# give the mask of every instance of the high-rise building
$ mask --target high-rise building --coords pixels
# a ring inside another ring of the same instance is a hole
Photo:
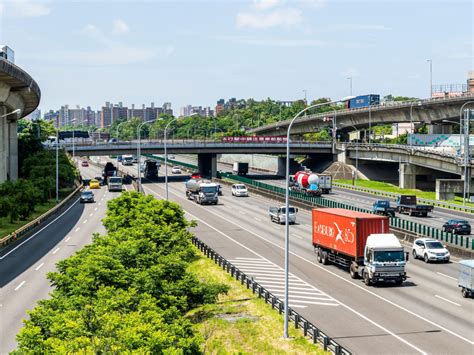
[[[217,104],[215,108],[215,114],[217,115],[224,110],[225,106],[225,100],[223,99],[219,99],[217,102]]]
[[[163,105],[163,113],[171,115],[173,115],[173,111],[171,105],[171,103],[169,102],[165,102]]]
[[[14,64],[15,62],[15,55],[13,50],[9,47],[5,45],[0,45],[0,59],[3,59],[8,61]]]

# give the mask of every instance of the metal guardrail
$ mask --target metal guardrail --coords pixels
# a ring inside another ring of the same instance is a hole
[[[34,228],[41,224],[43,222],[70,200],[80,189],[84,186],[81,184],[62,201],[58,204],[43,214],[32,221],[28,223],[6,236],[0,239],[0,247],[3,247],[18,239],[22,237]]]
[[[382,196],[389,197],[394,199],[400,195],[399,193],[387,192],[379,190],[369,188],[354,186],[337,182],[333,182],[333,186],[346,189]],[[468,213],[474,213],[474,207],[465,206],[456,204],[442,202],[423,198],[417,198],[417,200],[423,203],[443,208],[457,210],[462,211]]]
[[[219,266],[248,289],[250,290],[260,298],[264,300],[266,304],[270,304],[273,310],[277,310],[280,315],[283,314],[284,306],[284,302],[274,295],[264,287],[254,280],[253,277],[249,276],[240,270],[234,265],[208,246],[197,237],[192,237],[193,244],[207,257],[215,262]],[[336,355],[348,355],[352,353],[349,350],[343,347],[328,335],[297,312],[289,306],[289,321],[293,322],[296,330],[301,328],[305,337],[309,336],[314,344],[318,344],[322,346],[324,350]]]
[[[418,236],[422,236],[444,241],[459,247],[474,251],[474,238],[467,236],[458,235],[448,232],[444,232],[438,228],[428,226],[396,217],[390,218],[390,226]],[[373,211],[321,197],[311,196],[298,192],[290,191],[290,197],[297,200],[316,206],[331,208],[339,208],[368,213],[373,213]],[[221,173],[221,176],[251,185],[255,187],[281,195],[285,195],[285,189],[283,188],[229,173]],[[168,162],[175,165],[180,165],[192,169],[197,169],[196,165],[190,164],[168,159]],[[163,160],[165,158],[148,155],[156,159]]]
[[[467,236],[458,235],[440,230],[440,229],[421,224],[396,217],[390,218],[390,226],[396,229],[400,229],[406,232],[419,236],[427,237],[443,241],[468,250],[474,251],[474,238]],[[298,192],[290,191],[290,198],[316,206],[331,208],[339,208],[373,214],[373,211],[321,197],[311,196]],[[281,195],[285,195],[285,189],[280,187],[264,183],[229,173],[221,173],[222,177],[224,177],[251,185],[252,186]]]

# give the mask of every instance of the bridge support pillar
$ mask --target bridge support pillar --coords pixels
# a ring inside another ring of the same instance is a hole
[[[416,177],[417,167],[414,165],[406,163],[400,163],[399,168],[399,187],[405,189],[415,189],[416,187]]]
[[[278,165],[276,175],[284,177],[286,176],[286,157],[278,157]],[[298,164],[290,155],[290,175],[296,173],[294,172],[302,170],[302,168],[301,164]]]
[[[18,180],[18,145],[17,124],[17,120],[13,120],[11,121],[7,121],[7,124],[9,132],[9,176],[10,180]]]
[[[1,183],[7,180],[8,173],[9,167],[9,153],[8,124],[6,118],[1,118],[0,121],[0,183]],[[0,116],[4,116],[7,112],[6,107],[0,105]]]
[[[213,153],[202,153],[198,154],[198,170],[201,175],[201,176],[210,177],[216,177],[217,175],[217,155]]]
[[[453,125],[451,124],[430,124],[428,127],[428,133],[431,134],[452,134],[453,129]]]

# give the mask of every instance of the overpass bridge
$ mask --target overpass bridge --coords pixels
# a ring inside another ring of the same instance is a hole
[[[280,142],[276,143],[272,142],[246,142],[232,143],[208,141],[184,140],[169,140],[167,143],[167,150],[168,154],[197,154],[198,158],[198,169],[201,174],[207,176],[216,176],[217,170],[217,154],[268,154],[279,155],[286,154],[286,142]],[[136,154],[138,142],[119,142],[117,143],[112,143],[89,145],[76,144],[74,148],[76,155],[93,156]],[[328,159],[332,159],[332,142],[321,142],[315,143],[292,141],[291,146],[291,153],[302,155],[310,154],[322,156],[326,155]],[[164,143],[161,139],[160,141],[146,141],[140,144],[140,148],[141,154],[164,154]],[[278,174],[284,175],[285,158],[279,158],[278,163]],[[72,144],[64,145],[64,147],[67,151],[72,152]]]
[[[444,123],[443,120],[451,120],[458,121],[460,113],[461,106],[467,102],[474,100],[474,94],[467,94],[462,96],[449,98],[438,98],[418,100],[406,102],[398,102],[375,105],[369,107],[349,109],[304,116],[297,119],[292,127],[292,134],[297,135],[308,133],[316,132],[329,125],[323,118],[335,118],[337,129],[345,131],[354,131],[353,126],[358,129],[362,129],[381,124],[406,123],[422,122],[430,125],[430,133],[451,133],[453,125]],[[290,120],[283,121],[260,127],[250,130],[251,133],[264,136],[271,135],[281,135],[286,133]]]

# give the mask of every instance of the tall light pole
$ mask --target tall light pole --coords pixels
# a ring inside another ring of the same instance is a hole
[[[56,134],[56,203],[60,202],[59,201],[59,117],[57,121]]]
[[[155,121],[159,119],[152,119],[152,120],[141,122],[137,127],[137,136],[138,140],[137,147],[137,166],[138,186],[138,191],[141,192],[142,183],[141,182],[141,173],[140,169],[141,161],[141,136],[140,132],[143,125],[154,122]]]
[[[72,119],[71,121],[72,125],[72,144],[73,142],[72,151],[72,157],[74,162],[75,160],[75,125],[76,119]]]
[[[167,144],[167,130],[170,124],[178,119],[179,118],[175,117],[166,124],[164,131],[164,144],[165,164],[165,186],[166,196],[166,200],[167,202],[169,197],[168,188],[168,173]]]
[[[416,102],[418,106],[421,106],[421,102],[417,101],[412,101],[410,105],[410,125],[411,133],[412,135],[409,144],[411,148],[413,144],[414,127],[413,120],[413,106]]]
[[[355,186],[358,178],[359,169],[358,171],[358,151],[359,143],[357,140],[356,147],[356,170],[355,175],[354,184]],[[345,125],[340,127],[341,128],[347,127],[351,127],[357,132],[359,132],[359,129],[352,125]],[[357,137],[359,138],[359,133]]]
[[[305,89],[303,90],[304,94],[304,100],[305,108],[308,106],[307,101],[307,90]],[[307,110],[305,110],[305,115],[307,114]]]
[[[464,124],[462,124],[462,118],[464,107],[471,103],[473,105],[474,101],[468,101],[462,105],[460,111],[460,129],[463,128],[464,130],[464,173],[463,196],[463,205],[467,204],[466,203],[466,195],[470,188],[470,180],[468,171],[468,165],[470,165],[470,145],[469,138],[470,114],[470,110],[466,110],[464,113]]]
[[[432,96],[432,59],[428,59],[427,62],[429,62],[430,72],[430,99]]]
[[[333,104],[341,102],[346,101],[353,97],[348,97],[340,100],[322,103],[317,104],[306,107],[295,115],[293,119],[291,120],[287,130],[286,159],[286,172],[285,195],[285,284],[284,307],[284,332],[283,337],[288,339],[288,323],[289,319],[288,300],[289,292],[288,288],[289,274],[289,168],[290,146],[290,134],[291,128],[294,122],[298,117],[309,109],[321,106]]]
[[[349,80],[350,84],[350,96],[354,95],[353,94],[352,80],[353,80],[352,76],[347,78]]]

